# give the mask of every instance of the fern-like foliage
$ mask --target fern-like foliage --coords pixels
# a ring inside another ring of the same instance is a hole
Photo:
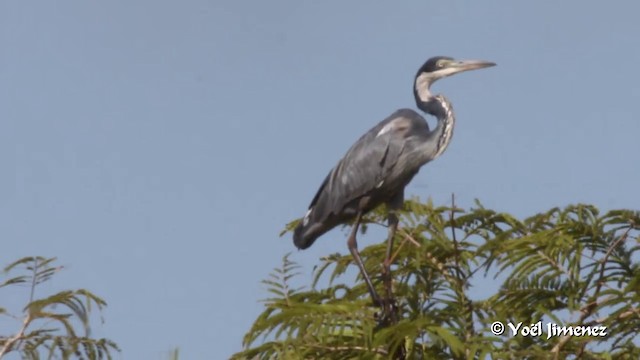
[[[48,280],[63,268],[59,266],[54,266],[55,258],[25,257],[10,264],[4,270],[5,275],[18,271],[20,275],[9,277],[0,284],[0,288],[11,286],[17,289],[21,284],[29,288],[28,301],[21,315],[12,315],[3,308],[0,312],[0,316],[8,316],[20,321],[19,329],[14,335],[0,336],[0,358],[10,353],[17,353],[24,359],[69,359],[73,358],[94,360],[95,359],[112,359],[112,351],[120,351],[115,343],[107,339],[95,339],[90,336],[90,317],[93,307],[100,311],[107,305],[103,299],[84,289],[63,291],[44,298],[36,298],[36,289],[38,285]]]
[[[594,206],[580,205],[557,208],[520,220],[508,214],[486,209],[480,204],[467,211],[451,206],[437,206],[414,199],[405,202],[393,258],[393,290],[398,304],[399,322],[382,327],[378,325],[379,309],[372,306],[366,286],[359,276],[354,284],[345,279],[346,270],[354,265],[350,255],[333,254],[322,258],[314,270],[314,280],[309,289],[292,289],[290,283],[299,268],[287,255],[265,283],[272,297],[264,301],[265,309],[244,338],[244,350],[234,355],[234,359],[558,359],[572,358],[593,359],[640,359],[639,337],[640,323],[640,283],[639,252],[640,213],[626,210],[611,211],[602,215]],[[500,336],[490,332],[491,324],[496,321],[526,325],[551,322],[561,326],[579,326],[606,327],[606,336],[570,336],[562,334],[548,338],[546,332],[538,336],[513,335],[509,327]],[[361,249],[363,260],[369,274],[380,274],[386,248],[384,242]],[[495,281],[497,290],[481,298],[472,298],[468,292],[481,276]],[[367,215],[367,224],[384,224],[386,209],[380,208]],[[382,279],[376,281],[379,293],[383,293]],[[287,226],[285,233],[293,228],[295,221]]]

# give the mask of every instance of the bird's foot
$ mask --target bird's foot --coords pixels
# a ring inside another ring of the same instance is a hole
[[[395,298],[388,298],[380,300],[376,305],[380,307],[380,311],[374,313],[374,317],[377,322],[377,327],[382,328],[394,324],[398,322],[398,306],[397,302]]]

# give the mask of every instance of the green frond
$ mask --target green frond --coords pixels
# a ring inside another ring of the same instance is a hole
[[[169,360],[179,360],[179,348],[174,348],[176,349],[172,349],[169,355]]]
[[[21,275],[10,278],[0,283],[0,288],[11,285],[27,283],[32,283],[34,286],[48,280],[57,272],[63,268],[61,267],[50,267],[49,265],[53,263],[57,258],[31,257],[24,257],[15,261],[4,268],[5,275],[19,268],[23,268],[29,273],[26,275]]]
[[[53,336],[49,335],[26,339],[24,345],[23,358],[32,359],[40,359],[39,354],[42,348],[47,355],[46,358],[61,358],[66,359],[75,358],[85,358],[90,360],[107,359],[112,359],[111,353],[115,351],[120,351],[119,347],[113,342],[107,339],[95,339],[83,337]]]
[[[7,286],[25,283],[29,281],[29,276],[26,276],[22,275],[16,277],[10,278],[0,283],[0,288]]]
[[[279,234],[280,237],[284,236],[286,234],[293,231],[298,224],[302,219],[296,219],[286,224],[284,228]]]

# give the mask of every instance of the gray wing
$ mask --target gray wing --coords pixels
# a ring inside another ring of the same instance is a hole
[[[294,233],[294,240],[300,249],[310,246],[316,238],[351,216],[355,216],[358,209],[353,207],[354,202],[377,189],[382,184],[386,177],[396,164],[404,149],[405,138],[417,128],[428,131],[428,126],[425,120],[415,111],[408,109],[400,109],[382,121],[366,133],[349,149],[345,155],[326,177],[312,201],[303,221],[297,230],[298,236]]]

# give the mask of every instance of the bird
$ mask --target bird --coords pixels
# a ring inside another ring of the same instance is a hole
[[[391,297],[390,270],[394,236],[399,222],[397,211],[402,208],[404,201],[404,190],[423,165],[439,157],[447,148],[452,138],[455,122],[455,116],[451,102],[444,95],[431,93],[431,87],[437,80],[463,72],[496,66],[493,62],[478,60],[459,60],[446,56],[437,56],[428,59],[417,71],[413,84],[413,91],[417,109],[436,118],[437,124],[431,131],[427,120],[415,110],[404,108],[396,111],[369,130],[356,141],[325,178],[312,200],[305,214],[293,231],[293,242],[298,249],[307,249],[322,235],[341,224],[353,223],[347,242],[348,248],[360,271],[375,305],[384,307]],[[358,250],[356,235],[364,214],[385,203],[388,210],[387,216],[388,230],[386,256],[381,273],[388,278],[386,304],[381,301],[365,268]]]

